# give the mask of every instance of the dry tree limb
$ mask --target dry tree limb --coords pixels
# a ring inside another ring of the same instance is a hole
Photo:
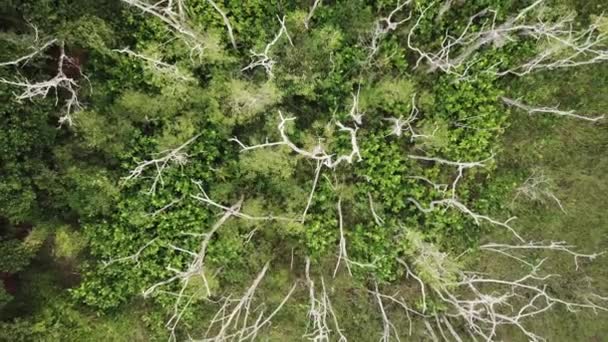
[[[374,29],[371,33],[371,37],[367,48],[369,51],[367,61],[369,64],[380,48],[380,41],[388,34],[396,30],[401,25],[410,20],[412,16],[411,11],[405,19],[397,20],[394,18],[403,8],[411,3],[411,0],[403,1],[399,0],[395,8],[390,12],[388,16],[378,19],[374,24]]]
[[[384,118],[385,121],[393,122],[393,127],[390,134],[399,137],[402,135],[404,130],[409,131],[410,135],[410,141],[414,142],[414,139],[419,138],[429,138],[429,135],[418,134],[413,130],[412,124],[417,118],[419,111],[416,106],[415,99],[416,94],[412,94],[412,108],[409,116],[407,119],[403,119],[403,117],[395,118],[394,117],[388,118]]]
[[[78,94],[79,86],[76,79],[68,76],[63,68],[67,65],[74,67],[83,78],[88,79],[81,71],[80,66],[70,57],[65,52],[65,46],[64,42],[59,42],[59,54],[57,64],[57,74],[52,78],[45,81],[35,82],[25,79],[12,81],[6,79],[0,78],[0,82],[20,88],[24,91],[15,95],[17,100],[31,100],[37,97],[46,98],[53,89],[55,96],[55,103],[58,104],[59,100],[59,88],[70,95],[65,99],[65,111],[59,119],[60,128],[66,122],[69,126],[73,125],[73,112],[81,109],[82,107],[78,98]],[[30,54],[19,58],[15,60],[3,63],[6,65],[17,65],[21,63],[30,61],[36,55],[54,44],[58,40],[51,40]]]
[[[313,16],[315,11],[320,4],[321,6],[322,0],[314,0],[314,2],[309,12],[304,21],[304,25],[306,29],[309,29],[310,20],[311,20]]]
[[[237,137],[230,139],[238,144],[241,148],[241,152],[262,148],[278,146],[288,146],[293,152],[306,158],[320,162],[329,168],[333,169],[343,162],[352,163],[356,160],[360,162],[361,158],[356,136],[358,125],[353,128],[347,127],[339,122],[336,123],[340,130],[349,132],[351,136],[351,142],[352,150],[350,154],[338,156],[334,161],[334,154],[328,154],[323,147],[319,144],[311,151],[304,150],[293,143],[287,135],[286,130],[286,124],[297,119],[294,117],[284,117],[281,111],[278,112],[281,120],[277,127],[282,141],[272,142],[266,141],[265,143],[254,145],[245,145]]]
[[[167,63],[149,56],[139,53],[137,53],[126,47],[122,49],[115,49],[111,51],[119,53],[125,54],[132,57],[140,59],[148,63],[149,66],[154,70],[162,74],[172,75],[178,79],[184,81],[192,81],[195,79],[185,73],[181,70],[175,65]]]
[[[516,238],[522,242],[526,242],[509,223],[517,217],[511,217],[504,221],[500,221],[488,216],[476,213],[455,198],[451,198],[436,200],[430,202],[428,208],[423,207],[416,199],[410,197],[406,199],[412,203],[421,211],[425,213],[429,213],[437,209],[437,207],[441,207],[454,208],[471,217],[477,225],[481,224],[481,220],[497,226],[505,228],[511,232]]]
[[[279,216],[270,215],[262,216],[256,216],[247,214],[240,211],[233,212],[234,216],[242,219],[256,221],[287,221],[291,222],[299,220],[296,218],[291,218]],[[231,210],[230,208],[215,201],[210,198],[204,190],[201,182],[197,181],[192,181],[197,185],[199,189],[199,194],[195,195],[191,195],[190,197],[208,205],[215,207],[222,210],[227,211]]]
[[[120,0],[123,2],[159,19],[167,25],[170,29],[184,38],[183,41],[191,48],[191,54],[198,54],[202,53],[205,47],[200,36],[187,22],[187,17],[185,10],[184,0],[176,0],[176,5],[175,7],[172,0],[162,0],[152,3],[150,3],[144,0]]]
[[[383,301],[383,297],[378,290],[378,285],[376,281],[374,291],[367,290],[375,297],[380,311],[383,324],[383,331],[381,336],[380,341],[385,342],[390,342],[393,336],[397,341],[400,341],[399,334],[394,324],[390,320],[386,311]]]
[[[521,101],[508,98],[502,96],[501,99],[506,105],[517,108],[526,112],[531,115],[539,113],[542,114],[551,114],[579,119],[594,122],[601,120],[603,120],[605,116],[603,115],[592,117],[587,115],[583,115],[577,114],[573,111],[566,111],[560,110],[556,107],[533,107],[523,103]]]
[[[382,226],[384,222],[384,221],[376,212],[374,208],[374,204],[373,199],[371,193],[367,192],[369,202],[370,210],[374,219],[375,223],[379,226]]]
[[[332,330],[328,321],[330,318],[337,335],[338,342],[348,342],[341,329],[329,297],[327,291],[323,277],[321,277],[321,285],[322,293],[317,296],[314,282],[310,276],[310,260],[307,256],[306,261],[306,267],[305,271],[307,284],[309,291],[309,307],[308,316],[309,320],[306,332],[303,337],[311,341],[318,342],[329,342],[332,334]]]
[[[179,281],[183,282],[182,292],[184,291],[191,279],[196,276],[201,276],[205,285],[208,296],[210,293],[210,289],[204,275],[205,258],[206,258],[208,246],[213,236],[217,231],[230,217],[234,216],[238,217],[243,200],[242,198],[231,207],[225,209],[225,213],[211,228],[207,233],[199,234],[204,237],[197,253],[188,251],[173,245],[168,246],[172,249],[190,255],[194,258],[191,263],[185,271],[177,270],[171,267],[168,267],[169,270],[175,272],[176,275],[166,280],[164,280],[153,285],[143,292],[144,297],[147,297],[153,294],[158,288],[179,280]]]
[[[317,161],[317,166],[315,172],[315,176],[313,180],[313,183],[311,191],[308,198],[306,206],[303,212],[302,217],[300,222],[303,223],[305,222],[306,216],[312,202],[314,195],[315,190],[317,185],[321,169],[322,166],[321,161]]]
[[[340,236],[339,245],[339,254],[338,259],[336,265],[334,269],[333,276],[335,278],[340,265],[342,260],[344,260],[348,272],[352,277],[352,273],[349,264],[350,260],[347,253],[346,244],[346,240],[343,227],[343,217],[341,203],[341,197],[339,197],[337,205],[337,209],[339,221],[339,232]]]
[[[574,251],[575,246],[567,244],[565,241],[550,241],[549,243],[537,242],[531,242],[521,245],[514,245],[494,243],[490,243],[480,246],[480,249],[490,251],[497,252],[515,259],[529,266],[534,266],[523,259],[512,254],[510,252],[519,250],[524,251],[534,250],[551,251],[563,252],[572,256],[574,260],[576,270],[580,269],[579,268],[578,258],[586,259],[591,261],[607,252],[598,252],[590,254],[579,253]]]
[[[425,60],[429,65],[429,72],[440,70],[446,73],[455,75],[461,78],[467,77],[468,70],[477,62],[472,56],[482,48],[489,45],[500,47],[510,41],[515,41],[516,37],[530,38],[538,42],[541,47],[540,51],[531,61],[504,71],[490,71],[499,65],[490,66],[487,71],[498,76],[513,75],[522,76],[538,70],[549,70],[560,68],[572,67],[608,61],[608,50],[601,48],[608,40],[606,34],[599,32],[599,20],[583,31],[574,31],[574,16],[567,16],[559,19],[555,22],[545,22],[541,17],[542,9],[535,19],[526,21],[541,5],[545,0],[538,0],[522,9],[514,16],[509,18],[502,24],[497,24],[497,12],[493,10],[484,10],[472,16],[463,30],[458,35],[447,32],[438,51],[431,52],[425,51],[414,45],[413,37],[431,5],[423,10],[408,35],[408,47],[419,54],[416,68]],[[481,22],[480,26],[475,23]],[[541,45],[545,42],[551,43]]]
[[[502,326],[512,326],[521,332],[531,341],[544,341],[544,339],[531,331],[525,325],[525,320],[536,316],[556,306],[562,306],[572,313],[582,309],[608,311],[608,307],[604,304],[608,299],[591,293],[582,301],[565,300],[549,293],[547,280],[558,275],[538,275],[545,258],[536,264],[528,263],[516,256],[512,258],[531,267],[522,277],[511,279],[494,278],[484,274],[453,269],[442,261],[446,255],[438,251],[429,243],[416,244],[418,251],[412,257],[416,267],[434,271],[418,278],[432,291],[435,299],[441,301],[445,307],[441,317],[433,316],[442,336],[448,337],[442,325],[446,326],[448,334],[457,341],[463,340],[449,323],[449,319],[457,319],[466,324],[467,331],[475,341],[475,335],[483,340],[490,341],[496,338],[497,329]],[[592,259],[600,255],[600,253],[586,255],[574,252],[569,247],[559,243],[545,245],[530,243],[532,244],[517,246],[501,244],[487,244],[483,249],[501,252],[508,255],[510,251],[518,249],[544,249],[565,252],[576,257]],[[414,275],[414,271],[402,260],[397,260],[405,266],[409,274]],[[433,331],[429,321],[424,319],[429,332]],[[443,255],[438,259],[434,257],[427,258],[434,255]]]
[[[44,52],[50,47],[57,43],[59,41],[56,39],[51,39],[42,45],[38,47],[34,46],[29,47],[30,50],[34,50],[29,54],[25,55],[13,60],[4,62],[0,62],[0,67],[10,66],[14,66],[18,67],[26,64],[33,58],[39,54]],[[38,42],[38,38],[36,38],[34,42]]]
[[[225,26],[226,26],[228,33],[232,46],[236,51],[237,49],[237,45],[233,34],[233,30],[229,20],[224,11],[212,0],[207,0],[212,6],[220,15],[221,16]]]
[[[208,328],[204,338],[196,341],[209,342],[242,341],[253,341],[262,328],[270,323],[272,319],[281,309],[291,296],[297,287],[297,282],[293,285],[288,293],[272,312],[266,315],[262,306],[253,307],[254,296],[257,289],[264,277],[269,267],[269,263],[266,263],[246,292],[239,298],[235,298],[227,297],[222,300],[222,305],[213,318]]]
[[[104,268],[105,268],[115,263],[118,263],[128,261],[135,262],[137,267],[140,263],[139,259],[143,251],[158,240],[158,238],[154,238],[149,241],[139,249],[133,254],[128,256],[107,260],[109,261],[102,261],[103,267]]]
[[[153,166],[156,170],[156,174],[153,182],[147,193],[150,194],[154,194],[158,184],[164,184],[162,174],[165,169],[172,164],[176,164],[180,166],[187,164],[189,155],[182,151],[202,135],[199,133],[175,149],[165,150],[155,154],[161,156],[157,158],[149,160],[145,160],[137,164],[135,168],[131,170],[128,176],[123,178],[124,183],[140,178],[145,170]]]
[[[430,161],[445,165],[456,167],[458,172],[457,176],[451,185],[452,199],[456,199],[456,189],[458,182],[462,179],[464,170],[477,167],[485,167],[487,162],[494,158],[494,153],[491,156],[483,160],[479,161],[467,162],[457,161],[455,162],[440,158],[434,157],[429,157],[413,155],[408,155],[409,158],[417,160]],[[432,182],[428,182],[436,188],[438,185]],[[419,179],[423,179],[423,177],[418,177]]]
[[[511,206],[521,195],[533,201],[539,201],[544,204],[544,197],[549,198],[556,202],[563,213],[567,213],[566,212],[561,202],[550,189],[551,183],[549,178],[545,176],[542,171],[534,170],[531,175],[527,178],[523,184],[516,189],[516,193],[511,202]]]
[[[251,63],[243,68],[242,67],[241,71],[252,70],[258,67],[263,67],[268,77],[271,78],[274,76],[272,71],[274,66],[276,62],[270,55],[270,50],[279,40],[284,33],[290,43],[293,47],[293,43],[285,25],[285,16],[281,17],[283,18],[277,17],[281,25],[279,32],[277,33],[272,41],[268,43],[262,52],[251,51]]]

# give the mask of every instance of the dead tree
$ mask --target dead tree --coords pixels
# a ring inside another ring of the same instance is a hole
[[[416,105],[415,98],[416,94],[412,94],[412,108],[408,117],[409,118],[404,119],[403,117],[396,118],[392,117],[383,119],[392,123],[394,125],[391,129],[390,135],[394,135],[398,137],[402,136],[403,132],[405,131],[409,132],[411,142],[418,138],[429,138],[429,135],[419,134],[416,133],[412,125],[416,120],[418,116],[419,111]]]
[[[306,257],[306,269],[305,267],[306,281],[309,292],[309,300],[308,323],[306,331],[303,337],[311,341],[318,342],[327,342],[331,340],[336,340],[340,342],[347,342],[347,338],[343,333],[340,327],[335,313],[332,306],[325,284],[323,277],[321,277],[321,293],[317,295],[315,283],[310,276],[310,259]],[[330,338],[335,331],[335,339]],[[332,324],[334,330],[331,329]]]
[[[588,115],[577,114],[573,111],[566,111],[560,110],[556,107],[535,107],[525,104],[518,100],[511,99],[506,97],[501,97],[501,100],[508,106],[510,106],[526,112],[531,115],[536,114],[550,114],[554,115],[574,118],[588,121],[592,122],[596,122],[604,119],[605,116],[603,115],[593,117]]]
[[[211,321],[204,338],[194,341],[209,342],[240,341],[253,341],[263,327],[269,325],[272,319],[282,308],[291,296],[297,287],[297,282],[293,285],[287,294],[274,310],[266,314],[263,306],[253,306],[254,298],[255,293],[266,273],[270,264],[267,263],[241,298],[224,297],[221,301],[221,306]]]
[[[598,21],[583,31],[575,31],[573,23],[575,17],[569,16],[561,18],[554,22],[546,22],[542,17],[542,11],[537,11],[545,0],[538,0],[524,8],[501,24],[497,24],[497,12],[493,10],[484,10],[472,16],[463,30],[457,34],[447,32],[441,44],[441,48],[436,51],[425,51],[420,47],[416,46],[413,39],[420,24],[432,5],[424,9],[409,33],[407,41],[408,47],[419,55],[416,68],[425,60],[429,65],[429,73],[438,70],[461,77],[467,77],[469,69],[477,62],[472,56],[484,47],[491,45],[498,48],[520,37],[532,39],[539,43],[539,50],[537,55],[531,60],[520,65],[501,71],[491,71],[501,66],[496,65],[486,70],[499,76],[512,75],[522,76],[538,70],[549,70],[598,63],[608,60],[608,52],[603,47],[607,40],[606,34],[600,32]],[[481,26],[477,27],[475,23],[482,20]],[[536,10],[536,18],[529,20]]]
[[[241,71],[252,70],[258,67],[263,67],[266,73],[269,78],[273,78],[273,68],[276,62],[270,55],[270,51],[272,47],[276,44],[284,33],[290,43],[293,47],[293,43],[285,25],[285,16],[282,18],[278,18],[281,28],[272,41],[268,43],[262,52],[251,51],[251,63],[243,68],[242,67]]]
[[[131,57],[144,61],[148,66],[151,69],[158,73],[176,78],[176,79],[181,81],[188,82],[194,81],[194,78],[186,73],[175,65],[164,62],[151,56],[148,56],[144,54],[135,52],[128,48],[121,49],[117,49],[111,50],[118,53],[125,54]]]
[[[542,171],[534,170],[531,175],[527,178],[521,186],[517,187],[511,205],[522,196],[532,201],[544,203],[547,198],[557,203],[562,212],[566,213],[566,212],[561,202],[551,190],[551,181]]]
[[[441,335],[450,334],[457,340],[462,339],[451,326],[449,319],[462,320],[467,331],[473,338],[478,337],[489,342],[497,338],[497,329],[502,326],[513,326],[526,336],[530,341],[545,341],[526,327],[524,322],[556,306],[562,306],[571,312],[583,309],[608,311],[604,302],[608,299],[594,294],[585,295],[583,300],[566,300],[555,296],[549,292],[547,282],[557,275],[540,275],[540,269],[546,258],[537,263],[527,262],[522,258],[513,254],[513,251],[542,250],[565,252],[573,256],[576,264],[578,258],[593,259],[601,254],[583,254],[572,251],[570,246],[560,243],[540,244],[534,243],[519,245],[497,244],[487,244],[481,249],[501,253],[529,268],[522,276],[514,275],[512,279],[495,278],[486,274],[464,271],[461,266],[455,264],[448,255],[439,251],[433,244],[425,242],[414,234],[409,234],[408,239],[414,250],[409,262],[398,260],[407,269],[407,274],[414,275],[421,284],[421,289],[429,289],[431,294],[422,292],[422,297],[432,296],[447,306],[441,317],[433,315]],[[427,318],[427,329],[433,330]]]
[[[38,97],[45,98],[52,92],[54,93],[56,106],[59,103],[60,91],[64,91],[67,95],[64,100],[64,105],[65,109],[59,120],[59,125],[68,124],[70,127],[73,123],[73,114],[83,108],[79,100],[79,85],[76,78],[69,76],[65,69],[69,67],[75,68],[80,77],[87,78],[82,72],[80,67],[71,57],[66,54],[64,42],[53,39],[38,47],[31,46],[33,52],[27,55],[23,56],[11,61],[1,63],[0,66],[17,66],[24,65],[31,61],[35,56],[45,51],[52,46],[58,43],[59,53],[57,58],[56,73],[54,77],[44,81],[33,81],[25,78],[9,80],[0,77],[0,83],[7,84],[19,88],[22,92],[14,95],[18,101],[31,100]]]
[[[153,179],[154,179],[150,188],[147,193],[150,194],[154,194],[159,183],[162,185],[164,184],[163,176],[162,176],[165,169],[173,164],[180,166],[187,164],[189,155],[183,151],[198,138],[202,134],[197,134],[181,145],[174,149],[165,150],[155,154],[156,158],[139,162],[135,168],[131,170],[128,176],[122,179],[125,183],[142,177],[143,173],[150,168],[154,168],[156,173]]]
[[[183,42],[189,47],[191,56],[199,56],[203,54],[206,47],[204,36],[192,27],[188,17],[185,0],[162,0],[155,2],[149,2],[145,0],[120,0],[126,4],[135,7],[143,12],[160,20],[170,28],[170,29],[181,37]],[[233,30],[229,20],[224,11],[212,0],[207,0],[212,7],[222,18],[223,22],[227,29],[229,39],[233,48],[237,50],[237,45],[233,34]]]
[[[304,25],[306,29],[309,29],[309,25],[311,20],[313,16],[315,11],[320,4],[321,6],[322,0],[314,0],[314,2],[310,9],[310,10],[304,21]]]
[[[367,58],[367,62],[370,63],[379,50],[381,40],[388,34],[396,30],[398,27],[411,19],[412,13],[410,12],[408,16],[400,20],[396,20],[394,17],[403,10],[403,8],[411,3],[411,0],[409,0],[402,2],[400,0],[394,9],[390,12],[388,16],[378,19],[374,24],[374,28],[370,35],[369,42],[367,48],[369,51]]]

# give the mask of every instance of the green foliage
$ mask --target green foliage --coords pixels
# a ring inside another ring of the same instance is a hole
[[[166,340],[165,323],[174,312],[175,296],[183,284],[180,279],[162,286],[143,307],[138,301],[143,291],[187,268],[203,239],[230,206],[242,199],[241,215],[234,214],[210,237],[203,272],[190,279],[183,293],[192,297],[184,309],[177,339],[204,332],[204,326],[213,317],[217,299],[243,292],[262,265],[271,260],[272,267],[256,294],[270,307],[277,305],[293,282],[303,283],[303,260],[310,257],[317,290],[321,275],[345,329],[362,341],[375,340],[377,308],[366,290],[375,282],[408,296],[420,308],[419,296],[413,291],[398,260],[405,260],[430,288],[442,288],[457,280],[465,262],[453,256],[471,252],[462,259],[493,265],[495,260],[481,260],[474,248],[492,231],[455,207],[429,209],[432,202],[452,197],[476,212],[504,217],[510,210],[522,215],[526,229],[544,239],[538,230],[547,225],[555,238],[565,234],[589,248],[605,249],[601,230],[588,228],[607,226],[601,214],[605,181],[601,152],[606,133],[602,125],[583,130],[553,117],[524,117],[503,107],[500,96],[523,97],[532,102],[603,112],[606,106],[606,68],[588,68],[539,74],[517,82],[509,77],[497,78],[487,71],[521,64],[545,47],[527,35],[513,36],[504,46],[482,46],[472,55],[467,77],[430,71],[406,43],[416,16],[426,12],[412,38],[424,51],[437,51],[447,32],[455,36],[469,24],[469,17],[487,8],[495,9],[497,24],[506,21],[529,1],[452,1],[450,10],[440,14],[444,1],[415,0],[392,19],[413,18],[378,38],[378,49],[371,57],[369,46],[376,24],[401,2],[394,0],[355,0],[323,1],[305,26],[312,1],[215,1],[233,27],[237,48],[233,49],[222,15],[206,0],[187,1],[184,21],[197,37],[185,37],[163,21],[117,0],[93,1],[10,0],[0,6],[0,62],[28,54],[36,38],[31,24],[37,26],[40,42],[52,37],[65,41],[68,53],[77,54],[85,77],[76,79],[85,110],[75,113],[75,126],[56,128],[65,94],[62,90],[28,101],[15,101],[19,88],[0,82],[0,272],[17,273],[23,281],[13,299],[0,289],[0,305],[3,309],[0,341]],[[539,162],[555,180],[553,190],[575,198],[566,204],[567,218],[558,217],[556,207],[507,201],[513,190]],[[308,307],[308,295],[298,290],[275,320],[259,336],[262,340],[300,340]],[[0,79],[46,80],[54,76],[53,47],[23,65],[0,67]],[[305,151],[326,151],[334,160],[353,151],[348,128],[355,130],[360,156],[332,168],[285,145],[278,131],[279,111],[290,120],[284,131],[294,145]],[[576,8],[581,25],[596,18],[601,1],[555,0],[541,16],[548,22]],[[414,159],[408,155],[429,156],[461,162],[486,160],[486,166],[465,170],[453,195],[445,190],[459,175],[454,165]],[[278,34],[283,16],[287,30],[269,49],[272,76],[261,67],[243,70]],[[354,277],[347,277],[344,267],[330,280],[339,248],[341,223]],[[395,136],[390,118],[407,118],[416,105],[418,117]],[[583,217],[593,243],[578,235],[576,217]],[[427,304],[430,313],[445,310],[444,304],[430,295]],[[407,317],[388,306],[394,322],[407,322]],[[471,23],[471,33],[489,24],[480,17]],[[233,137],[247,145],[270,144],[266,147],[242,150]],[[215,205],[195,199],[204,190]],[[127,47],[145,59],[116,51]],[[356,98],[361,117],[350,115]],[[414,329],[411,339],[426,339]],[[565,285],[557,283],[555,290],[566,293]],[[598,29],[608,32],[603,19]]]

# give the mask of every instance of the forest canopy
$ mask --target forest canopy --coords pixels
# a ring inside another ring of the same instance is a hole
[[[571,341],[600,339],[608,334],[608,270],[604,253],[608,248],[608,157],[608,81],[608,5],[600,0],[159,0],[8,0],[0,4],[0,273],[0,341],[251,341],[478,341]]]

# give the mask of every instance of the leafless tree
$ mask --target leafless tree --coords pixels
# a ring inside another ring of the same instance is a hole
[[[187,164],[189,155],[183,151],[202,134],[197,134],[181,145],[174,149],[165,150],[155,154],[156,158],[139,162],[135,168],[131,170],[128,176],[124,178],[124,182],[128,182],[142,177],[145,171],[151,168],[155,168],[155,174],[154,179],[150,188],[147,194],[154,194],[159,183],[164,185],[163,177],[162,175],[166,168],[174,164],[181,166]]]
[[[139,59],[147,63],[149,67],[159,73],[172,76],[181,81],[190,82],[195,79],[179,68],[175,65],[164,62],[151,56],[148,56],[144,54],[135,52],[128,48],[124,48],[122,49],[115,49],[112,51],[119,53],[125,54],[131,57]]]
[[[254,149],[278,146],[287,146],[295,153],[305,158],[321,162],[325,166],[331,169],[336,167],[343,162],[352,163],[356,160],[361,160],[356,134],[359,127],[351,128],[346,126],[339,122],[335,124],[341,129],[339,130],[348,132],[351,137],[351,143],[352,149],[350,154],[346,155],[340,155],[334,159],[334,155],[327,153],[320,144],[314,147],[312,151],[305,150],[299,147],[290,140],[286,133],[286,127],[287,123],[295,120],[295,117],[284,117],[281,111],[279,111],[280,121],[277,128],[281,137],[281,141],[271,142],[267,141],[261,144],[247,146],[236,137],[229,140],[236,142],[241,148],[241,152],[249,151]]]
[[[220,14],[227,29],[228,33],[232,46],[235,50],[237,49],[237,45],[233,34],[233,30],[229,20],[224,11],[212,0],[207,0],[218,13]]]
[[[289,299],[297,287],[297,282],[293,285],[287,294],[274,310],[266,314],[263,306],[253,306],[255,292],[263,279],[269,267],[267,262],[243,296],[239,298],[226,297],[221,302],[221,307],[212,319],[204,338],[196,341],[207,342],[242,341],[253,341],[263,327],[269,325],[272,319],[281,309]]]
[[[386,121],[392,122],[393,126],[390,134],[399,137],[403,134],[404,131],[408,131],[410,135],[410,141],[414,142],[413,141],[418,138],[429,138],[429,135],[419,134],[416,133],[412,125],[416,120],[418,116],[419,111],[416,105],[415,98],[416,94],[412,94],[412,108],[409,115],[407,119],[402,118],[404,117],[394,118],[395,117],[388,118],[384,118],[385,122]]]
[[[518,100],[511,99],[506,97],[501,97],[501,100],[507,105],[521,110],[527,112],[531,115],[536,114],[553,114],[553,115],[569,117],[588,121],[595,122],[603,120],[605,116],[603,115],[593,117],[588,115],[583,115],[577,114],[573,111],[566,111],[560,110],[556,107],[535,107],[525,104]]]
[[[309,29],[309,25],[314,13],[318,6],[322,4],[322,0],[314,0],[314,2],[310,9],[310,10],[304,21],[305,28],[308,29]]]
[[[309,292],[309,299],[308,324],[306,333],[303,337],[311,341],[318,342],[327,342],[335,339],[329,339],[334,331],[338,342],[347,342],[347,338],[343,333],[340,327],[328,294],[323,277],[321,277],[321,293],[317,295],[315,283],[310,276],[310,259],[306,257],[306,269],[305,267],[306,280]],[[331,327],[333,324],[334,330]]]
[[[478,337],[489,342],[497,338],[497,329],[502,326],[512,326],[518,329],[531,341],[544,341],[544,339],[531,331],[525,325],[525,321],[556,306],[562,306],[572,312],[583,309],[608,311],[604,303],[608,299],[592,294],[584,295],[582,300],[565,300],[550,293],[547,282],[557,275],[540,275],[540,269],[546,258],[537,263],[527,262],[512,251],[543,250],[564,252],[573,256],[578,267],[577,258],[593,259],[602,254],[583,254],[572,251],[571,246],[558,242],[547,244],[532,243],[519,245],[497,244],[491,243],[483,246],[482,250],[497,252],[521,263],[530,269],[521,276],[513,275],[513,279],[495,278],[487,274],[463,271],[461,266],[456,265],[448,255],[439,251],[432,243],[424,242],[421,238],[407,238],[415,250],[409,263],[403,260],[398,260],[406,269],[408,275],[413,275],[421,285],[421,290],[428,289],[431,294],[422,292],[422,297],[432,296],[447,306],[440,318],[436,313],[432,316],[442,336],[449,334],[456,340],[463,340],[451,326],[450,319],[460,320],[473,338]],[[432,331],[431,322],[427,314],[425,321],[428,330]]]
[[[561,202],[551,190],[551,180],[540,170],[534,170],[521,186],[517,187],[515,191],[515,195],[511,203],[512,204],[521,197],[524,197],[530,200],[544,203],[546,198],[547,198],[555,202],[564,213],[566,212]]]
[[[400,0],[394,9],[390,12],[388,16],[380,18],[374,23],[374,28],[371,34],[367,48],[369,51],[367,59],[369,64],[379,49],[381,40],[388,34],[396,30],[398,27],[411,19],[412,13],[410,12],[408,16],[400,20],[396,20],[394,17],[408,5],[411,3],[411,0],[403,1]]]
[[[269,78],[273,78],[273,68],[276,62],[270,55],[270,51],[275,44],[276,44],[284,33],[290,43],[293,47],[293,43],[285,25],[285,16],[282,18],[278,18],[281,28],[272,41],[268,43],[262,52],[251,51],[251,63],[243,68],[242,67],[242,71],[252,70],[258,67],[263,67],[266,73]]]
[[[34,51],[27,55],[23,56],[11,61],[1,63],[0,66],[18,66],[26,64],[37,55],[58,43],[59,53],[57,59],[56,74],[53,78],[43,81],[33,81],[26,78],[20,78],[15,80],[11,80],[0,78],[0,83],[4,83],[21,89],[23,91],[19,94],[15,94],[16,99],[20,101],[25,100],[31,100],[38,97],[46,98],[52,92],[54,92],[56,106],[59,102],[59,91],[63,90],[67,95],[64,102],[65,109],[59,120],[60,127],[64,124],[73,125],[73,114],[82,108],[78,95],[79,85],[75,78],[68,76],[65,67],[75,68],[81,77],[87,78],[81,71],[80,66],[70,57],[65,53],[65,42],[51,39],[39,47],[30,47]]]
[[[472,16],[463,30],[457,34],[447,32],[444,38],[440,49],[433,52],[425,51],[420,47],[416,46],[413,39],[419,26],[431,5],[423,10],[408,35],[408,47],[419,55],[417,67],[424,61],[428,62],[430,73],[438,69],[446,73],[453,74],[460,77],[466,77],[470,68],[477,62],[472,56],[482,48],[489,45],[500,47],[509,42],[514,41],[519,37],[530,38],[538,42],[539,50],[537,56],[521,65],[497,72],[489,70],[499,76],[511,74],[521,76],[537,70],[547,70],[591,64],[608,60],[608,50],[605,49],[606,35],[598,31],[600,23],[596,22],[583,31],[576,31],[573,24],[574,16],[567,16],[552,22],[548,22],[543,19],[542,5],[545,0],[537,0],[500,24],[497,23],[497,11],[486,9]],[[534,16],[536,10],[536,20],[528,20]],[[493,65],[494,70],[500,65]],[[482,22],[480,27],[475,23]]]

